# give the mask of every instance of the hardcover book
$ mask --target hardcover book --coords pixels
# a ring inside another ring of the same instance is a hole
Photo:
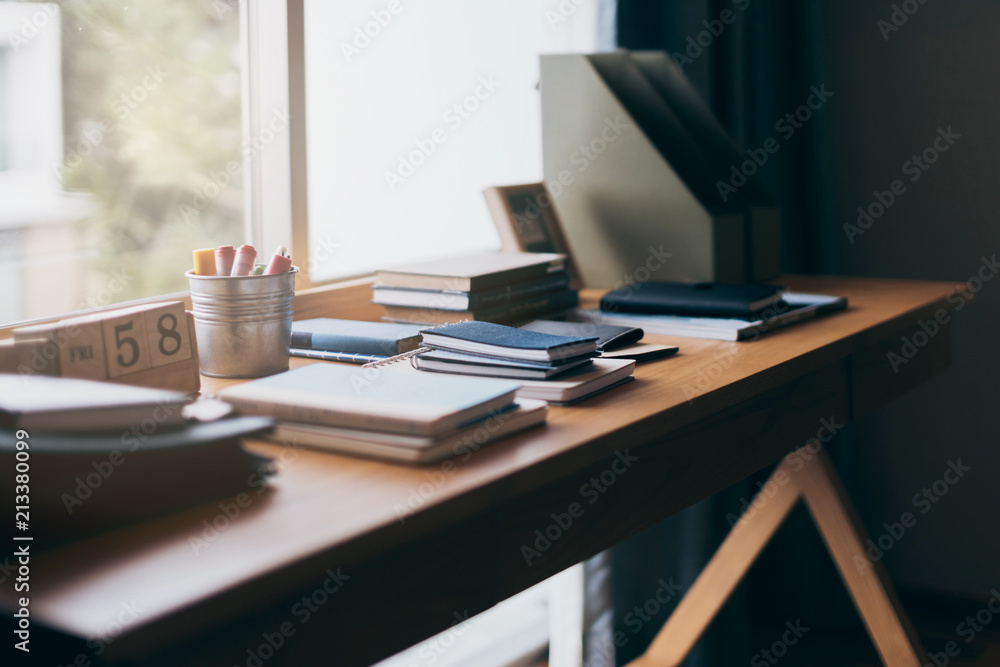
[[[455,323],[465,320],[473,320],[503,324],[523,322],[541,316],[550,316],[567,311],[577,306],[579,302],[577,291],[563,290],[555,292],[539,295],[492,307],[466,311],[459,311],[393,306],[385,306],[386,318],[392,321],[431,324],[444,324]]]
[[[327,318],[315,318],[293,322],[291,337],[291,347],[295,348],[385,356],[391,356],[415,349],[420,343],[419,326],[379,322],[356,321]]]
[[[399,306],[458,311],[468,311],[493,307],[523,299],[549,293],[563,291],[569,286],[570,279],[568,272],[558,272],[541,278],[507,285],[477,292],[451,290],[425,290],[391,287],[378,284],[373,285],[373,303],[390,306]]]
[[[551,273],[565,271],[565,255],[553,253],[504,253],[491,252],[456,257],[408,265],[389,270],[377,271],[378,282],[383,286],[431,290],[473,291],[500,287],[514,283],[545,277]]]

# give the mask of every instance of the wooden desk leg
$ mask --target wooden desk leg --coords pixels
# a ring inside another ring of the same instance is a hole
[[[832,556],[884,664],[888,667],[921,667],[927,658],[912,625],[898,601],[891,583],[880,562],[869,568],[864,548],[868,536],[824,450],[817,453],[801,450],[802,454],[796,458],[797,471],[787,462],[780,463],[763,489],[777,489],[770,498],[760,493],[703,570],[643,656],[632,662],[628,667],[673,667],[680,665],[798,500],[803,498]]]
[[[918,667],[927,663],[927,656],[912,624],[898,600],[893,586],[881,562],[870,563],[865,550],[868,535],[826,453],[822,451],[796,474],[795,481],[848,590],[884,665],[891,667]]]

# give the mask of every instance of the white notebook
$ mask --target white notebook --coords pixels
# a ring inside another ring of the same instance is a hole
[[[483,419],[439,437],[414,436],[362,430],[289,423],[279,423],[268,439],[347,454],[414,463],[431,463],[447,457],[456,456],[466,457],[483,446],[518,432],[543,424],[546,418],[547,406],[545,402],[519,399],[512,409],[497,412]]]
[[[518,399],[532,399],[543,400],[557,406],[572,405],[632,380],[636,362],[630,359],[607,359],[595,358],[592,363],[556,376],[548,380],[519,380],[521,387],[516,394]],[[439,371],[419,370],[410,362],[413,356],[427,350],[418,350],[368,365],[370,367],[384,367],[402,372],[414,372],[428,374],[446,374]]]
[[[316,363],[272,376],[228,387],[219,392],[220,397],[246,414],[270,416],[282,421],[322,426],[390,432],[408,435],[436,436],[450,432],[461,425],[486,416],[493,411],[507,407],[513,402],[519,383],[504,380],[469,377],[430,375],[423,377],[406,377],[368,372],[363,367]]]

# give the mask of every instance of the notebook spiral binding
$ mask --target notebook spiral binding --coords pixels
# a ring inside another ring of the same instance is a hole
[[[432,348],[422,346],[413,350],[389,357],[383,360],[368,363],[361,366],[361,368],[377,368],[395,363],[399,361],[408,360],[413,367],[417,368],[414,358],[419,354],[432,351]],[[453,323],[434,326],[429,326],[425,331],[441,328]],[[467,322],[471,320],[465,319],[459,322]]]
[[[404,360],[410,360],[411,366],[413,363],[413,358],[422,353],[431,351],[430,347],[418,347],[416,349],[380,360],[362,365],[361,368],[378,368],[392,364]]]

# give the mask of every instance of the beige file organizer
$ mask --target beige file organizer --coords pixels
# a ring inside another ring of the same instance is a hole
[[[706,174],[719,169],[717,156],[699,153],[694,170],[684,164],[689,180],[693,171],[701,173],[700,199],[666,159],[653,140],[668,141],[671,135],[662,128],[679,121],[667,102],[627,53],[541,56],[541,83],[544,175],[584,282],[587,287],[612,288],[646,280],[742,282],[772,278],[779,274],[772,233],[757,233],[744,201],[732,200],[723,206],[705,194],[716,186]],[[629,92],[627,103],[618,97],[594,65],[597,58],[605,74],[614,73],[616,86]]]

